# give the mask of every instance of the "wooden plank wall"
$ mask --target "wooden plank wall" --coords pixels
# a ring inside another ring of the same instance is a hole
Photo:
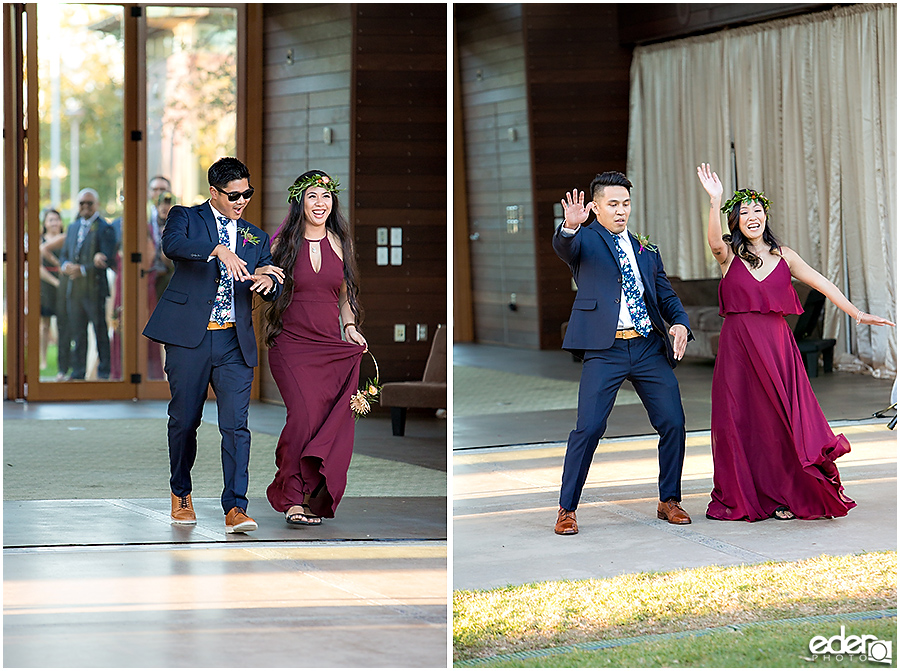
[[[264,37],[265,42],[264,143],[265,156],[263,189],[265,230],[273,234],[287,212],[287,189],[297,176],[310,169],[319,168],[336,177],[346,186],[349,181],[351,140],[350,127],[352,21],[349,4],[308,5],[288,4],[265,4]],[[325,127],[332,128],[332,144],[325,144],[323,133]]]
[[[539,340],[541,350],[561,347],[561,324],[568,320],[574,296],[570,271],[551,249],[551,238],[558,221],[553,211],[567,191],[577,188],[587,192],[590,182],[597,173],[609,170],[626,171],[631,49],[620,45],[618,35],[617,4],[524,4],[523,8],[532,148],[533,175],[536,225],[534,240],[540,321]]]
[[[264,9],[264,91],[261,116],[257,122],[263,124],[263,176],[253,176],[254,185],[262,191],[263,221],[259,223],[270,235],[274,234],[287,212],[287,189],[297,176],[310,169],[319,168],[338,178],[347,190],[341,192],[341,205],[346,216],[350,216],[350,156],[352,144],[350,128],[351,74],[353,31],[351,6],[347,4],[266,4]],[[280,400],[280,395],[268,368],[267,357],[261,351],[260,364],[260,395],[263,400]],[[324,127],[332,128],[332,144],[324,143]],[[249,105],[251,119],[254,115],[254,107]]]
[[[534,243],[534,215],[532,203],[531,144],[529,127],[522,4],[485,4],[481,5],[458,5],[454,8],[462,100],[468,208],[468,234],[476,239],[469,241],[475,336],[476,341],[534,348],[539,345]],[[506,207],[519,206],[519,225],[516,233],[508,229]],[[516,310],[509,309],[513,293],[516,299]]]
[[[352,168],[354,187],[353,221],[358,249],[361,278],[361,299],[366,312],[364,333],[379,364],[383,382],[421,379],[437,325],[447,323],[447,25],[445,4],[378,4],[355,4],[353,59],[354,94],[351,105],[353,143]],[[402,265],[377,265],[378,228],[402,228]],[[406,341],[394,342],[395,324],[405,325]],[[427,340],[418,341],[416,331],[419,324],[427,325]]]

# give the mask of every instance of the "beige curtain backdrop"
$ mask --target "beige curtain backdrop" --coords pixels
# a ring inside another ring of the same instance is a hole
[[[782,243],[796,250],[808,263],[837,285],[860,309],[895,320],[896,162],[897,69],[895,5],[857,5],[826,12],[636,49],[632,65],[628,173],[635,186],[631,230],[647,234],[659,245],[669,274],[691,279],[721,276],[706,243],[708,198],[695,173],[700,162],[709,162],[724,182],[726,200],[736,187],[762,189],[771,201],[770,224]],[[896,376],[896,329],[861,326],[827,302],[824,336],[838,339],[837,363],[842,370],[867,370],[880,377]]]

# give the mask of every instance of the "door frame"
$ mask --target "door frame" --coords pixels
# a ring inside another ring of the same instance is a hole
[[[37,3],[4,4],[3,37],[6,66],[4,72],[5,137],[4,148],[6,236],[6,293],[8,324],[6,343],[5,399],[41,401],[169,399],[168,381],[146,379],[148,341],[140,334],[149,316],[146,297],[146,283],[141,281],[141,231],[146,229],[147,152],[146,147],[146,8],[158,3],[115,3],[123,8],[124,82],[123,93],[123,177],[124,203],[122,225],[122,301],[135,309],[124,310],[122,328],[122,381],[40,382],[38,356],[25,357],[26,342],[38,342],[40,331],[40,291],[28,291],[28,313],[21,309],[25,296],[25,270],[34,286],[39,287],[40,255],[35,244],[26,254],[25,240],[40,240],[40,207],[28,207],[26,203],[40,203],[40,180],[32,179],[25,183],[23,168],[31,175],[39,175],[40,151],[28,151],[29,146],[39,148],[38,77],[36,66],[29,68],[26,81],[23,69],[23,46],[28,64],[37,64]],[[261,119],[264,81],[262,4],[229,4],[209,6],[234,8],[237,12],[237,65],[238,69],[236,151],[259,182],[263,177],[263,132],[261,124],[249,124],[248,118]],[[250,219],[259,221],[263,211],[261,189],[258,198],[247,207]],[[259,397],[259,375],[254,376],[252,398]],[[27,127],[21,111],[27,94]]]

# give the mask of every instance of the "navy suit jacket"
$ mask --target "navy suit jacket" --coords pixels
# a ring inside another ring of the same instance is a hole
[[[206,333],[220,276],[218,259],[207,260],[218,243],[218,228],[208,201],[193,207],[175,206],[170,210],[162,238],[162,248],[166,256],[174,261],[174,273],[142,333],[153,341],[190,348],[199,346]],[[246,364],[251,367],[258,365],[258,349],[252,322],[252,281],[234,281],[235,329],[242,354]],[[237,223],[239,229],[246,229],[259,240],[255,243],[247,242],[239,231],[235,253],[247,263],[247,270],[251,275],[259,267],[273,264],[269,236],[263,231],[241,218]],[[274,290],[261,296],[268,301],[274,300],[284,287],[276,281]]]
[[[553,236],[553,247],[557,254],[570,268],[578,288],[562,347],[580,357],[584,357],[584,351],[607,349],[613,345],[618,321],[622,283],[622,276],[614,235],[595,220],[583,227],[573,236],[562,236],[559,226]],[[645,248],[641,251],[636,237],[629,233],[634,247],[636,260],[644,287],[643,296],[653,328],[665,341],[668,361],[674,369],[676,363],[666,324],[683,324],[688,330],[688,339],[692,340],[688,316],[667,278],[659,252]]]

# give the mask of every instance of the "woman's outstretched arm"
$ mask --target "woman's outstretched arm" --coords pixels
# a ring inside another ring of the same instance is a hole
[[[896,326],[893,322],[881,317],[866,313],[856,307],[833,283],[807,264],[796,252],[786,247],[782,247],[782,255],[789,266],[792,276],[798,280],[819,291],[840,309],[860,323],[870,325],[879,325]]]

